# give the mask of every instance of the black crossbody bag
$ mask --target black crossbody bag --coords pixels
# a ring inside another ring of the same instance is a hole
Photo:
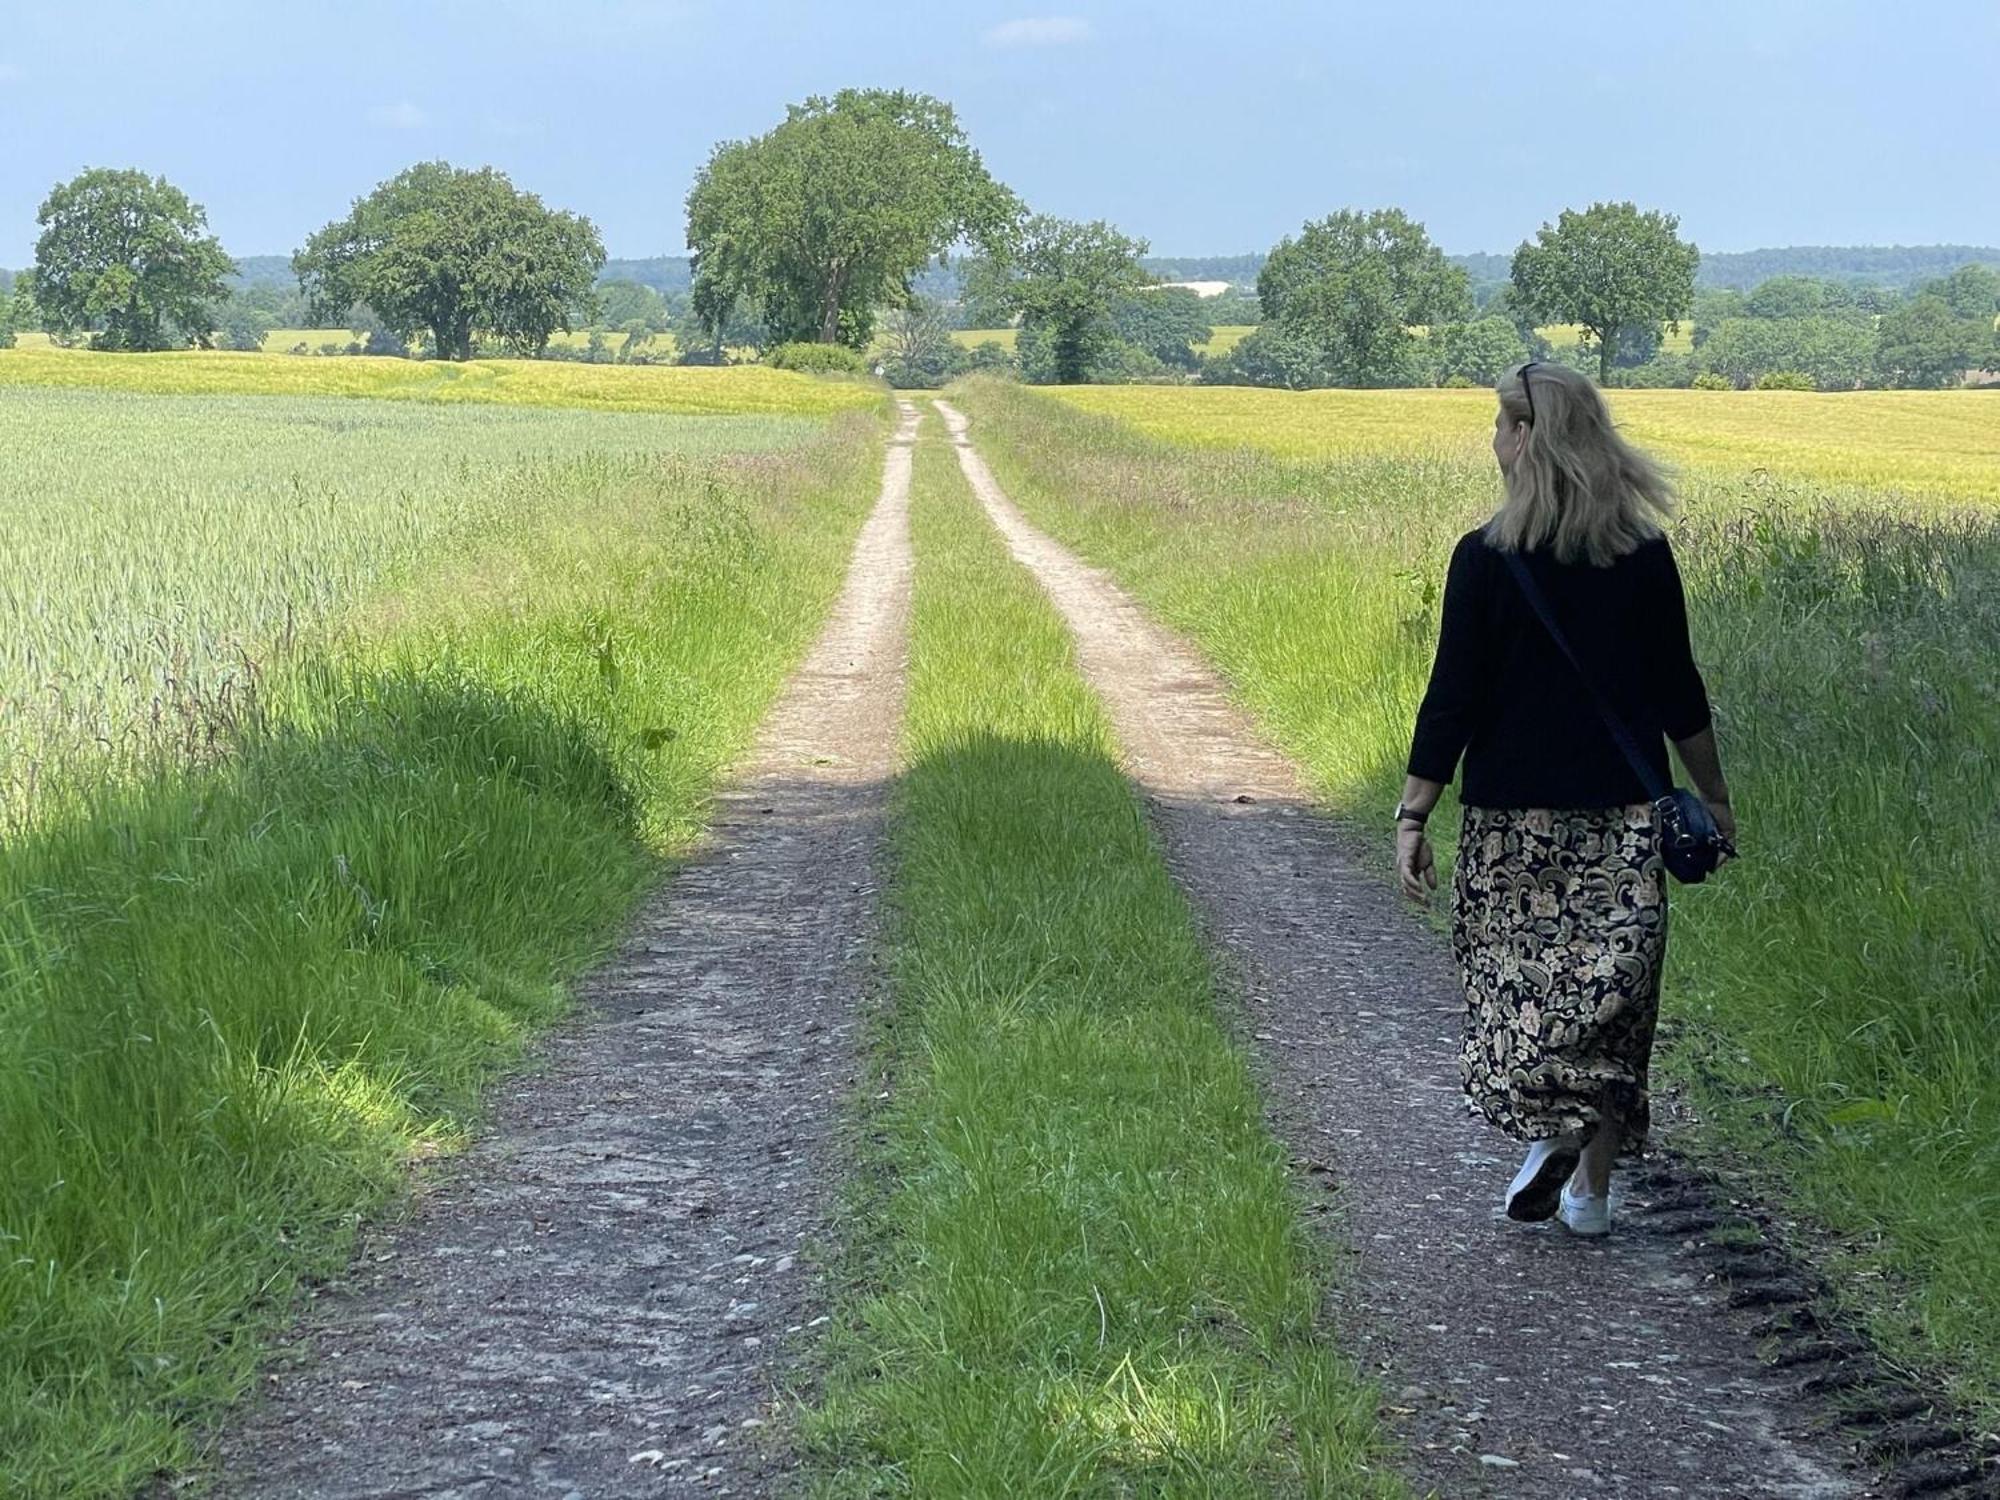
[[[1508,551],[1502,554],[1523,594],[1547,632],[1583,682],[1602,721],[1644,787],[1653,805],[1661,855],[1667,870],[1683,883],[1700,883],[1736,850],[1720,832],[1706,803],[1692,791],[1667,785],[1641,750],[1637,740],[1575,653],[1555,618],[1553,610],[1518,552]]]

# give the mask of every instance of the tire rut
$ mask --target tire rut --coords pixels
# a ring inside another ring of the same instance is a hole
[[[776,1382],[804,1332],[824,1321],[806,1250],[825,1230],[834,1123],[856,1075],[856,1038],[888,785],[897,768],[911,567],[907,504],[918,409],[903,402],[879,494],[826,627],[764,721],[749,755],[716,801],[704,844],[644,906],[616,958],[584,982],[578,1014],[542,1045],[539,1068],[502,1086],[480,1138],[427,1184],[409,1220],[370,1231],[348,1277],[315,1301],[260,1396],[222,1441],[221,1494],[265,1500],[650,1498],[697,1484],[706,1495],[760,1493],[789,1462],[767,1428]]]
[[[1349,1251],[1331,1308],[1340,1338],[1391,1396],[1383,1411],[1413,1483],[1442,1495],[1576,1500],[1753,1497],[1829,1500],[1868,1493],[1756,1354],[1750,1312],[1730,1309],[1677,1238],[1623,1228],[1606,1243],[1579,1242],[1559,1226],[1515,1226],[1500,1213],[1500,1193],[1515,1164],[1510,1144],[1464,1113],[1455,1066],[1462,1002],[1444,949],[1320,817],[1294,768],[1264,742],[1198,652],[1152,621],[1120,587],[1030,525],[1002,492],[969,441],[965,418],[939,401],[966,477],[1018,560],[1038,578],[1074,632],[1081,670],[1108,707],[1129,773],[1147,799],[1170,863],[1239,984],[1246,1041],[1258,1059],[1275,1119],[1322,1214],[1335,1214]]]

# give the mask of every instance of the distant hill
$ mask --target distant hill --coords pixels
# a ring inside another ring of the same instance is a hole
[[[1878,286],[1902,288],[1948,274],[1966,263],[1981,262],[2000,270],[2000,246],[1933,245],[1929,246],[1868,246],[1846,247],[1802,246],[1703,254],[1697,278],[1699,285],[1746,290],[1775,275],[1801,275],[1862,282]]]
[[[626,280],[650,287],[664,295],[685,294],[691,287],[690,260],[684,256],[658,256],[648,258],[607,260],[599,276],[599,281]]]
[[[1696,280],[1701,286],[1747,290],[1770,277],[1784,275],[1821,277],[1903,289],[1946,274],[1969,262],[1981,262],[2000,270],[2000,246],[1933,245],[1929,246],[1793,246],[1738,252],[1703,252]],[[1145,266],[1168,280],[1226,280],[1243,287],[1253,286],[1265,258],[1263,254],[1222,257],[1148,258]],[[1508,281],[1513,253],[1474,252],[1450,255],[1447,259],[1465,269],[1475,287]]]
[[[1466,270],[1474,287],[1505,282],[1510,278],[1512,253],[1475,252],[1448,256],[1450,261]]]
[[[274,286],[289,289],[296,285],[289,255],[261,255],[236,259],[236,275],[233,280],[234,285],[243,287],[258,286]]]
[[[1833,279],[1901,289],[1945,275],[1969,262],[1982,262],[2000,269],[2000,247],[1938,245],[1930,246],[1801,246],[1768,248],[1741,252],[1703,252],[1697,274],[1698,286],[1748,290],[1773,276],[1792,275]],[[1450,261],[1465,268],[1476,287],[1509,279],[1512,254],[1482,252],[1449,256]]]
[[[1965,263],[1980,262],[2000,270],[2000,246],[1932,245],[1927,246],[1798,246],[1703,254],[1697,276],[1699,286],[1747,290],[1772,276],[1793,275],[1830,278],[1901,289],[1947,274]],[[1226,281],[1246,290],[1253,289],[1266,254],[1253,253],[1221,256],[1147,257],[1145,267],[1164,281]],[[686,295],[691,283],[690,260],[685,255],[607,260],[599,280],[631,280],[670,296]],[[294,287],[289,255],[261,255],[238,258],[234,285]],[[1447,257],[1466,270],[1475,287],[1507,281],[1512,253],[1474,252]],[[959,270],[956,262],[929,268],[915,279],[918,290],[931,297],[954,301],[959,293]],[[14,273],[0,268],[0,291],[9,288]]]
[[[1224,281],[1240,286],[1253,286],[1268,255],[1262,252],[1228,256],[1188,257],[1146,257],[1141,264],[1165,281]]]

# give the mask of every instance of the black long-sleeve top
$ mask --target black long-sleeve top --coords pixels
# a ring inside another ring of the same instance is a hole
[[[1460,539],[1450,563],[1443,601],[1441,633],[1428,689],[1417,717],[1408,770],[1418,777],[1449,784],[1463,756],[1462,803],[1478,807],[1579,809],[1608,807],[1648,800],[1644,783],[1620,753],[1580,678],[1536,617],[1501,554],[1477,530]],[[1523,554],[1576,652],[1638,739],[1663,783],[1669,780],[1665,738],[1684,739],[1710,725],[1706,688],[1692,657],[1682,584],[1669,543],[1661,536],[1606,567],[1559,563],[1542,551]]]

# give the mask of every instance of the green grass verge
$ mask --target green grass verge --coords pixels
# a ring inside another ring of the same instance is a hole
[[[836,591],[879,466],[878,424],[859,416],[789,449],[640,476],[587,464],[541,530],[512,534],[344,623],[338,651],[306,651],[273,678],[257,718],[228,725],[228,753],[203,766],[177,768],[39,821],[0,858],[0,1493],[25,1497],[119,1497],[189,1458],[190,1432],[248,1379],[261,1331],[285,1313],[297,1281],[341,1265],[358,1217],[397,1192],[410,1157],[459,1137],[483,1082],[562,1006],[564,981],[605,950],[637,894],[697,820],[713,776],[741,747]]]
[[[1712,886],[1679,889],[1667,1001],[1668,1073],[1690,1087],[1704,1125],[1695,1142],[1733,1152],[1737,1168],[1834,1232],[1839,1285],[1891,1351],[1956,1378],[1961,1395],[2000,1411],[2000,1054],[1991,1039],[2000,1004],[2000,650],[2000,527],[1989,517],[1907,513],[1869,491],[1822,491],[1761,476],[1693,476],[1676,539],[1749,857]],[[1146,603],[1204,647],[1266,729],[1306,769],[1328,804],[1375,830],[1394,800],[1434,641],[1439,585],[1452,540],[1491,508],[1496,484],[1488,466],[1439,456],[1297,464],[1250,452],[1198,452],[1161,443],[1020,388],[975,381],[962,394],[984,452],[1011,495],[1046,529],[1111,570]],[[1435,818],[1447,859],[1454,815]]]
[[[867,1192],[855,1212],[856,1282],[841,1304],[823,1396],[804,1421],[818,1493],[829,1496],[1397,1495],[1398,1483],[1372,1469],[1373,1398],[1315,1329],[1324,1279],[1244,1060],[1217,1023],[1214,975],[1113,755],[1107,720],[1077,674],[1064,626],[979,513],[931,419],[916,471],[917,584],[905,775],[894,823],[890,1005],[878,1043],[891,1097],[868,1108]]]

